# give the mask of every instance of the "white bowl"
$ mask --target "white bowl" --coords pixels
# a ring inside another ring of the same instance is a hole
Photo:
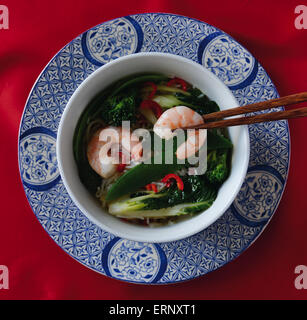
[[[219,219],[231,204],[239,191],[247,172],[249,157],[249,135],[247,126],[229,127],[230,136],[234,146],[232,158],[232,166],[230,176],[220,188],[216,199],[209,209],[186,220],[172,225],[152,228],[125,223],[110,214],[101,208],[98,202],[87,190],[80,181],[74,157],[72,144],[74,131],[78,120],[83,110],[96,94],[115,81],[132,74],[143,72],[156,72],[178,77],[183,79],[200,89],[219,105],[221,109],[233,108],[239,105],[232,93],[216,76],[199,64],[185,58],[171,54],[159,53],[139,53],[123,57],[108,63],[94,72],[79,86],[70,99],[63,113],[58,130],[57,141],[57,159],[60,173],[64,184],[72,199],[77,206],[91,221],[103,229],[117,236],[135,241],[160,243],[178,240],[195,234],[203,230]]]

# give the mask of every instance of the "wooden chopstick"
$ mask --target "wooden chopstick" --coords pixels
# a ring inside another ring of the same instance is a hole
[[[269,100],[244,106],[230,109],[209,114],[203,116],[205,123],[200,125],[183,128],[184,129],[205,129],[218,128],[241,125],[249,125],[249,124],[294,118],[307,117],[307,107],[304,107],[290,110],[267,113],[252,116],[232,118],[233,119],[219,120],[227,117],[232,116],[269,109],[276,107],[285,106],[303,102],[307,101],[307,92],[302,92],[302,93],[291,95],[276,99]]]
[[[273,121],[287,119],[305,117],[307,116],[307,107],[302,107],[304,108],[299,108],[291,110],[281,111],[269,113],[262,114],[253,116],[243,117],[236,118],[223,120],[204,123],[204,124],[192,127],[184,128],[185,129],[205,129],[220,128],[234,126],[242,125],[246,125],[263,122]]]
[[[279,98],[256,103],[244,106],[234,108],[222,111],[211,113],[204,116],[203,115],[204,121],[210,121],[222,119],[226,117],[243,114],[253,112],[260,111],[272,108],[281,106],[285,106],[294,104],[307,101],[307,92],[303,92],[301,93],[295,94]]]

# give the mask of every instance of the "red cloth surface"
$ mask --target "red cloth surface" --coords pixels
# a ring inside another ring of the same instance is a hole
[[[181,14],[207,22],[227,32],[248,49],[261,62],[282,96],[307,90],[307,30],[297,30],[294,24],[295,16],[294,9],[304,1],[251,0],[189,1],[158,1],[134,0],[117,2],[102,0],[83,1],[79,0],[28,1],[4,0],[3,4],[9,8],[9,30],[0,30],[0,144],[2,148],[0,160],[1,173],[0,234],[0,264],[9,267],[9,290],[0,289],[0,299],[307,299],[307,290],[297,290],[294,285],[295,275],[294,270],[297,265],[307,265],[307,228],[306,207],[307,173],[306,166],[307,152],[306,133],[307,119],[290,120],[291,144],[291,165],[286,189],[278,209],[268,226],[256,242],[238,258],[216,271],[195,280],[174,285],[147,286],[125,283],[106,277],[86,268],[70,257],[49,237],[35,217],[28,203],[19,177],[17,153],[18,127],[27,97],[38,75],[51,58],[67,43],[92,26],[117,17],[141,12],[161,12]]]

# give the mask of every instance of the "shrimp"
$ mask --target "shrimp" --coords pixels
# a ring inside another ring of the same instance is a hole
[[[108,178],[115,174],[117,167],[113,162],[111,157],[107,157],[104,159],[107,160],[102,163],[100,160],[100,157],[101,149],[105,144],[105,142],[99,140],[99,131],[97,131],[92,137],[88,145],[87,150],[87,157],[90,165],[94,171],[102,177],[104,178]]]
[[[180,128],[199,125],[204,123],[203,117],[199,114],[193,110],[185,106],[178,106],[167,110],[160,116],[153,128],[154,132],[160,137],[165,139],[169,139],[175,136],[177,134],[173,130]],[[177,148],[176,155],[178,159],[184,159],[189,157],[195,154],[201,147],[205,142],[207,138],[207,129],[200,129],[198,130],[188,130],[188,136],[186,141]]]
[[[121,163],[125,164],[129,164],[131,158],[137,161],[141,158],[142,148],[142,144],[135,135],[131,134],[129,129],[118,127],[112,127],[110,126],[97,131],[93,136],[88,145],[87,151],[87,155],[90,166],[92,167],[94,171],[104,178],[108,178],[115,174],[117,170],[117,165]]]

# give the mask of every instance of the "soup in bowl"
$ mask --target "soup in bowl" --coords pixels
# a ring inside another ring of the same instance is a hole
[[[157,53],[139,53],[117,59],[99,68],[80,85],[67,104],[60,122],[57,140],[57,156],[60,173],[64,184],[73,201],[88,218],[104,230],[123,238],[144,242],[165,242],[178,240],[192,235],[203,230],[216,221],[228,208],[239,191],[247,171],[249,156],[249,138],[247,126],[241,126],[215,130],[196,129],[181,130],[188,127],[200,127],[203,123],[203,115],[220,110],[237,107],[238,103],[228,88],[215,76],[202,66],[188,59],[171,54]]]

